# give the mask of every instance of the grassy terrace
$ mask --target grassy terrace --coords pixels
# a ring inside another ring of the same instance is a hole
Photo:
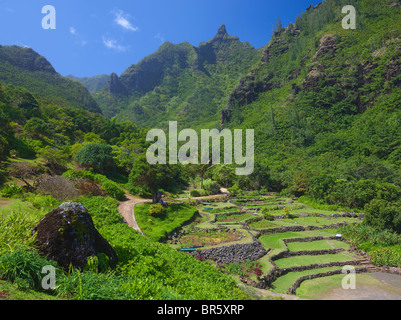
[[[333,240],[319,240],[321,241],[307,242],[301,242],[287,243],[287,246],[291,253],[292,252],[319,250],[341,249],[349,249],[349,245],[341,241]]]
[[[307,276],[315,274],[328,272],[330,271],[341,270],[341,267],[326,267],[328,268],[323,268],[312,270],[308,270],[300,272],[292,272],[285,275],[281,277],[273,283],[272,288],[275,292],[285,294],[295,282],[298,279],[304,276]]]
[[[294,226],[313,226],[320,227],[326,225],[331,225],[335,223],[346,223],[350,224],[356,222],[354,218],[343,218],[345,217],[331,218],[330,219],[323,217],[299,217],[301,218],[289,219],[283,219],[272,221],[268,221],[264,220],[250,224],[250,227],[256,229],[264,229],[281,227]]]
[[[216,222],[221,223],[234,223],[243,222],[251,218],[255,217],[253,214],[249,213],[240,213],[242,214],[228,215],[222,215],[216,216]]]
[[[282,259],[275,261],[276,264],[280,269],[291,268],[289,267],[307,266],[318,264],[324,264],[332,262],[343,262],[355,260],[355,258],[350,255],[346,253],[337,253],[339,254],[315,255],[308,255],[291,257]]]
[[[285,239],[297,238],[308,237],[314,237],[318,236],[331,237],[335,236],[337,234],[337,230],[333,229],[327,229],[323,230],[318,230],[298,232],[291,232],[281,233],[269,235],[262,235],[259,240],[265,248],[285,250],[285,246],[282,240]]]
[[[310,251],[326,250],[335,249],[342,249],[345,251],[335,254],[313,255],[307,255],[284,258],[275,261],[276,266],[281,269],[298,266],[309,266],[317,264],[325,264],[333,262],[340,262],[353,261],[359,258],[347,251],[350,247],[347,243],[337,240],[329,240],[327,239],[310,242],[291,242],[285,245],[283,240],[288,239],[312,237],[322,237],[327,238],[336,236],[339,231],[335,228],[329,229],[321,229],[309,231],[295,232],[286,232],[260,236],[259,240],[264,247],[271,252],[257,261],[262,265],[262,270],[265,275],[269,273],[273,267],[269,260],[269,258],[288,248],[289,252]],[[250,223],[249,226],[252,230],[260,230],[274,228],[296,226],[309,227],[307,226],[319,227],[343,223],[351,224],[358,223],[359,219],[344,217],[334,217],[342,212],[331,210],[326,210],[313,208],[308,205],[292,199],[281,197],[270,197],[257,202],[242,202],[243,209],[248,210],[259,208],[268,209],[270,215],[277,216],[287,216],[286,218],[276,219],[272,221],[264,219]],[[302,271],[303,272],[292,272],[277,279],[273,284],[272,290],[279,293],[286,293],[295,281],[300,277],[342,269],[339,267],[328,267],[319,269]],[[257,212],[260,217],[264,217],[259,210]],[[292,216],[288,217],[288,212]]]
[[[197,207],[200,215],[189,227],[197,227],[181,238],[179,243],[171,246],[177,249],[181,246],[201,245],[205,249],[228,246],[234,244],[249,243],[253,241],[251,234],[258,236],[260,242],[269,253],[258,260],[264,277],[270,272],[273,266],[269,258],[287,249],[291,252],[328,250],[335,249],[343,249],[344,251],[334,254],[306,255],[283,258],[274,262],[279,269],[301,266],[309,266],[319,264],[326,264],[334,262],[344,262],[357,260],[358,257],[350,253],[348,244],[339,240],[327,239],[334,237],[338,234],[337,227],[297,232],[286,232],[263,235],[258,235],[258,230],[291,226],[318,227],[343,223],[351,224],[358,223],[359,219],[344,217],[333,217],[341,212],[313,208],[296,200],[283,197],[267,196],[258,198],[256,202],[254,197],[217,202],[212,204],[202,204]],[[182,213],[174,212],[169,212],[165,218],[157,220],[153,218],[151,224],[142,217],[150,218],[146,213],[147,205],[141,205],[134,211],[139,213],[139,224],[144,232],[158,237],[174,227],[170,223],[178,217],[182,218],[191,214],[187,209],[181,208]],[[286,293],[296,280],[304,276],[342,269],[339,267],[325,267],[323,268],[289,273],[277,279],[269,289],[279,293]],[[268,208],[271,215],[287,217],[288,218],[277,218],[272,221],[266,220],[260,210],[254,211],[254,208]],[[307,242],[298,241],[285,244],[283,240],[309,238],[311,237],[323,237],[324,239]],[[262,220],[248,223],[250,230],[246,230],[242,224],[255,217]],[[228,230],[210,231],[219,227],[228,228]],[[252,277],[252,280],[258,281],[256,277]],[[307,213],[311,216],[301,216]]]

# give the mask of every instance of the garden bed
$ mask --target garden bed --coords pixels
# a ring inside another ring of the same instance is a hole
[[[221,230],[205,230],[203,231],[194,231],[187,234],[181,237],[179,241],[181,245],[185,247],[202,246],[211,246],[242,240],[243,234],[237,231],[229,230],[231,231]]]

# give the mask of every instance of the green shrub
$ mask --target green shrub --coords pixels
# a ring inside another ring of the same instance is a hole
[[[123,200],[124,198],[125,192],[114,182],[110,180],[102,180],[104,181],[99,184],[101,184],[103,189],[107,192],[108,195],[114,198],[119,200]]]
[[[18,196],[20,196],[23,194],[23,190],[21,187],[14,184],[9,184],[11,185],[6,185],[0,192],[3,197],[10,198]]]
[[[206,179],[203,184],[203,190],[206,191],[207,194],[216,194],[220,193],[220,187],[218,183],[209,179]]]
[[[74,158],[82,167],[91,168],[97,171],[102,172],[109,170],[115,166],[114,160],[112,154],[112,149],[111,145],[94,143],[86,145],[78,152]]]
[[[257,197],[261,194],[258,193],[260,192],[255,190],[253,191],[248,192],[247,196],[250,197]]]
[[[374,265],[378,266],[397,267],[401,267],[401,250],[399,246],[396,246],[392,247],[378,248],[369,252],[368,255]]]
[[[201,197],[201,191],[199,190],[191,190],[190,195],[192,197]]]
[[[20,289],[32,289],[40,291],[41,289],[41,283],[44,276],[41,272],[44,266],[48,266],[49,265],[57,268],[57,264],[40,257],[37,252],[23,251],[17,251],[17,252],[5,254],[0,257],[0,276],[13,283],[17,283]]]
[[[52,196],[50,195],[30,194],[26,199],[37,209],[46,211],[50,211],[57,207],[61,204],[61,202],[57,200]]]
[[[263,207],[261,210],[261,214],[263,215],[265,219],[269,221],[273,221],[274,220],[271,210],[266,207]]]
[[[380,230],[389,230],[395,232],[401,233],[401,208],[397,206],[392,203],[385,200],[378,200],[374,199],[370,204],[365,206],[365,214],[364,223]]]
[[[103,190],[110,196],[118,200],[124,200],[125,193],[123,189],[121,189],[119,185],[115,182],[109,179],[105,176],[101,174],[97,174],[90,171],[84,170],[69,170],[62,175],[69,179],[79,178],[77,179],[86,179],[91,180],[100,185],[101,185]]]
[[[239,195],[243,194],[243,192],[241,188],[239,186],[237,182],[233,187],[229,188],[228,190],[231,194],[235,196],[235,195]]]
[[[152,216],[159,217],[163,215],[165,211],[164,207],[160,204],[154,204],[149,207],[149,214]]]

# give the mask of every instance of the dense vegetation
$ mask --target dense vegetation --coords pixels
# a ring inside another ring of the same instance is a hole
[[[65,275],[60,269],[61,284],[54,294],[64,298],[83,299],[235,299],[244,297],[229,278],[208,266],[156,242],[194,215],[194,208],[186,205],[170,208],[164,212],[160,205],[138,207],[138,217],[151,239],[144,238],[121,223],[116,207],[127,193],[143,195],[159,204],[162,195],[173,196],[186,192],[191,197],[217,193],[222,186],[237,196],[251,190],[250,197],[273,191],[292,197],[302,197],[303,203],[313,203],[315,207],[365,212],[365,221],[361,225],[345,228],[342,233],[357,247],[368,252],[376,265],[401,266],[400,240],[401,226],[401,133],[399,126],[401,119],[401,6],[395,6],[392,0],[327,0],[316,7],[311,7],[285,29],[278,23],[272,39],[264,48],[258,50],[228,34],[223,25],[213,39],[194,47],[188,43],[176,44],[164,43],[156,53],[129,68],[120,76],[111,74],[106,85],[92,97],[81,84],[58,75],[48,61],[30,49],[0,46],[0,180],[2,197],[12,198],[20,207],[9,213],[0,213],[0,276],[23,288],[38,289],[37,272],[47,262],[35,252],[30,233],[35,224],[48,212],[63,201],[79,200],[89,209],[99,230],[117,251],[120,261],[117,270],[97,270],[101,261],[92,261],[85,272],[74,270]],[[178,120],[179,125],[196,129],[220,126],[221,118],[225,128],[255,129],[255,172],[250,176],[236,176],[234,165],[150,165],[145,159],[147,126],[165,128],[167,121]],[[350,4],[357,8],[357,30],[344,30],[341,26],[341,6]],[[231,269],[252,272],[250,265],[230,265]],[[262,210],[267,226],[272,218],[270,210]]]
[[[287,28],[278,28],[265,50],[261,61],[232,94],[227,112],[230,116],[224,127],[229,128],[255,128],[255,147],[257,175],[264,178],[253,180],[259,182],[267,179],[266,185],[270,190],[287,192],[298,196],[305,195],[328,203],[363,209],[365,205],[376,199],[391,201],[400,201],[400,146],[401,140],[399,126],[401,117],[400,108],[401,95],[400,78],[401,70],[400,61],[401,43],[399,37],[401,30],[400,7],[392,5],[393,1],[337,1],[327,0],[315,8],[311,7]],[[357,8],[357,30],[344,30],[341,25],[341,7],[350,4]]]
[[[151,299],[160,299],[164,300],[177,299],[205,300],[226,299],[243,299],[248,298],[228,276],[219,272],[212,267],[164,245],[143,237],[138,233],[121,222],[121,218],[118,213],[115,199],[100,197],[90,197],[81,199],[93,218],[96,227],[100,232],[110,243],[116,251],[119,259],[119,264],[115,270],[102,270],[100,261],[96,259],[90,262],[85,270],[72,270],[68,273],[58,268],[57,275],[57,289],[49,293],[63,299],[108,300],[132,299],[136,300]],[[45,199],[41,199],[37,207],[42,209],[22,212],[18,211],[0,215],[0,232],[2,236],[0,244],[0,276],[15,283],[22,290],[34,290],[41,291],[42,267],[46,265],[58,266],[53,262],[48,261],[37,254],[32,247],[33,240],[30,236],[31,230],[40,219],[53,206],[47,205]]]

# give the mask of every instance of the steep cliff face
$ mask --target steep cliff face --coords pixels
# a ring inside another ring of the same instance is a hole
[[[122,95],[126,95],[127,93],[127,88],[123,85],[118,77],[118,75],[114,73],[113,73],[108,77],[107,84],[107,91],[109,94]]]
[[[278,103],[272,100],[270,95],[281,96],[281,104],[291,106],[302,104],[316,107],[312,111],[330,109],[338,116],[358,114],[374,106],[383,91],[383,86],[387,88],[385,93],[391,93],[396,88],[400,88],[400,27],[397,19],[400,17],[400,11],[393,1],[352,1],[359,12],[357,30],[346,30],[342,28],[342,4],[329,0],[315,7],[309,7],[302,17],[298,17],[296,23],[276,31],[271,41],[265,48],[261,61],[252,69],[250,73],[241,79],[238,86],[231,94],[226,109],[231,112],[223,111],[224,125],[229,125],[232,118],[236,119],[232,124],[239,125],[244,119],[243,115],[254,104],[264,104],[267,108]],[[313,102],[304,100],[305,95],[314,96]],[[385,24],[389,27],[387,33],[380,30]],[[270,98],[265,97],[264,93],[269,93]]]
[[[107,88],[97,94],[96,98],[106,116],[133,120],[140,125],[147,126],[162,126],[166,121],[177,120],[187,124],[196,125],[213,122],[213,126],[219,125],[219,114],[226,104],[230,92],[234,89],[242,75],[248,73],[252,65],[260,59],[261,51],[254,48],[248,43],[241,42],[238,37],[230,36],[223,24],[213,39],[202,43],[197,48],[186,42],[177,45],[166,41],[154,54],[147,57],[135,65],[130,66],[118,79],[115,75],[110,76]]]
[[[256,166],[269,172],[272,189],[289,188],[293,193],[302,194],[317,186],[315,179],[329,176],[333,179],[330,185],[335,185],[336,181],[343,181],[341,188],[349,187],[345,181],[353,181],[383,179],[380,168],[392,168],[384,180],[398,183],[397,170],[391,167],[401,164],[400,135],[397,128],[401,115],[401,7],[396,5],[394,1],[365,0],[343,1],[327,0],[318,6],[309,8],[288,27],[276,30],[272,39],[264,49],[262,57],[249,73],[240,80],[239,84],[230,94],[227,105],[221,115],[222,127],[255,129]],[[342,28],[342,21],[345,16],[342,12],[343,5],[353,4],[357,11],[357,26],[355,30]]]

